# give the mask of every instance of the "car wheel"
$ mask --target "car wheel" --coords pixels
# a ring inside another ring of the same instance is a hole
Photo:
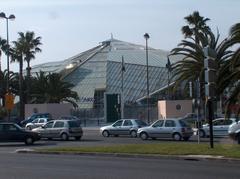
[[[140,135],[140,138],[143,140],[147,140],[148,138],[148,134],[146,132],[142,132]]]
[[[75,136],[75,140],[81,140],[81,136],[77,136],[76,138]]]
[[[103,136],[105,137],[109,137],[109,132],[106,130],[105,129],[102,133]]]
[[[131,137],[136,138],[137,136],[137,132],[134,130],[130,132]]]
[[[179,133],[174,133],[173,135],[173,139],[176,141],[180,141],[182,137],[181,136]]]
[[[201,129],[199,132],[199,136],[202,138],[206,137],[205,131]]]
[[[28,130],[32,130],[32,127],[31,126],[27,126],[26,129]]]
[[[64,134],[61,134],[61,139],[65,141],[69,140],[68,139],[68,135],[66,133],[62,133]]]
[[[32,145],[34,142],[33,138],[29,136],[30,137],[26,137],[25,142],[26,145]]]

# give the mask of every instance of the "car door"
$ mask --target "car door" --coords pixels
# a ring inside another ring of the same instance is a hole
[[[51,132],[54,122],[55,121],[51,121],[47,123],[38,131],[40,132],[42,137],[51,138],[52,137],[51,134],[52,136]]]
[[[130,130],[133,126],[133,124],[131,120],[124,120],[123,124],[122,122],[122,126],[121,129],[122,127],[121,133],[122,131],[122,135],[129,135],[130,134]]]
[[[5,142],[7,139],[7,135],[4,130],[4,124],[0,124],[0,142]]]
[[[110,134],[114,135],[118,135],[122,134],[122,133],[121,129],[122,131],[122,126],[123,120],[119,120],[117,121],[113,124],[112,125],[110,129],[109,130]]]
[[[213,135],[216,136],[221,136],[223,132],[222,129],[223,131],[223,124],[224,120],[222,119],[217,120],[213,121]]]
[[[160,120],[156,121],[156,122],[152,124],[151,128],[148,133],[149,137],[162,138],[163,136],[163,128],[164,120]]]
[[[168,138],[172,138],[172,135],[173,133],[176,129],[176,122],[173,120],[165,120],[164,126],[163,129],[163,137]]]
[[[223,122],[221,128],[221,134],[219,135],[223,136],[227,136],[228,135],[228,131],[229,127],[232,123],[234,121],[227,119],[223,120]]]
[[[25,134],[18,128],[13,124],[6,124],[5,126],[4,124],[3,131],[5,132],[6,136],[6,141],[23,141],[25,136]]]
[[[60,137],[61,133],[64,129],[65,122],[63,121],[55,121],[54,125],[53,126],[53,127],[50,132],[52,137],[55,138],[56,138]]]

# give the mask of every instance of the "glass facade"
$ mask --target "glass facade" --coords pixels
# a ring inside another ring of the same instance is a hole
[[[111,39],[100,43],[102,44],[82,53],[60,62],[55,62],[39,65],[33,67],[32,73],[41,71],[61,73],[64,80],[74,84],[73,90],[77,92],[80,98],[78,104],[80,108],[94,108],[103,107],[104,97],[104,93],[122,93],[122,82],[123,84],[125,103],[130,104],[134,103],[147,95],[146,51],[144,46],[134,44],[113,39]],[[162,88],[166,87],[168,83],[166,66],[167,62],[167,51],[157,50],[149,48],[149,86],[150,94]],[[125,66],[125,72],[123,72],[123,81],[122,78],[122,58],[124,58]],[[176,61],[176,58],[171,61]]]

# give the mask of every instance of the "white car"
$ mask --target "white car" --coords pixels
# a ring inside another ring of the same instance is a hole
[[[138,119],[122,119],[117,121],[111,125],[102,127],[100,129],[100,133],[105,137],[109,137],[111,135],[115,136],[122,135],[130,135],[132,137],[137,137],[137,132],[138,128],[143,127],[148,125],[143,121]]]
[[[229,126],[228,135],[229,133],[230,138],[234,139],[232,140],[237,140],[239,145],[240,143],[240,121],[237,121],[235,122]]]
[[[236,121],[236,119],[232,118],[227,119],[223,118],[219,118],[214,120],[213,121],[213,136],[216,137],[221,137],[228,136],[228,130],[230,125]],[[209,137],[210,133],[209,132],[209,124],[204,124],[200,130],[200,134],[199,132],[200,137]]]
[[[37,118],[35,119],[31,122],[26,124],[25,129],[30,130],[31,130],[38,127],[42,126],[48,122],[49,121],[53,119],[45,118]]]
[[[185,120],[179,118],[171,119],[170,118],[168,119],[158,120],[151,125],[147,127],[139,128],[137,132],[138,136],[143,140],[147,140],[149,138],[155,139],[158,138],[170,138],[179,141],[183,139],[183,140],[188,141],[191,136],[193,135],[193,131],[190,125],[184,121]]]

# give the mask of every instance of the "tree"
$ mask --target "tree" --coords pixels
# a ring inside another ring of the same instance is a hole
[[[21,32],[17,33],[19,34],[18,43],[20,47],[21,45],[21,49],[23,60],[27,62],[27,96],[29,96],[30,84],[30,70],[31,72],[30,61],[33,59],[35,59],[35,54],[42,51],[41,50],[39,47],[39,46],[42,45],[41,41],[41,37],[35,37],[35,33],[33,32],[28,31],[25,33]]]
[[[32,102],[35,103],[53,103],[68,102],[72,103],[74,107],[78,107],[75,101],[78,100],[78,96],[76,92],[71,90],[72,89],[74,85],[64,81],[61,79],[61,75],[56,73],[50,73],[47,75],[44,74],[44,72],[39,72],[33,81],[32,90],[33,88],[32,95]]]
[[[7,42],[4,38],[3,40],[0,36],[0,72],[1,70],[1,60],[2,52],[5,52],[6,54],[7,48]]]
[[[2,104],[4,107],[5,103],[5,95],[7,92],[7,79],[8,81],[7,77],[8,79],[7,73],[8,73],[7,69],[3,71],[0,71],[0,99],[2,99]],[[13,82],[15,78],[15,73],[11,71],[9,73],[9,88],[12,93],[13,91],[14,86]]]

